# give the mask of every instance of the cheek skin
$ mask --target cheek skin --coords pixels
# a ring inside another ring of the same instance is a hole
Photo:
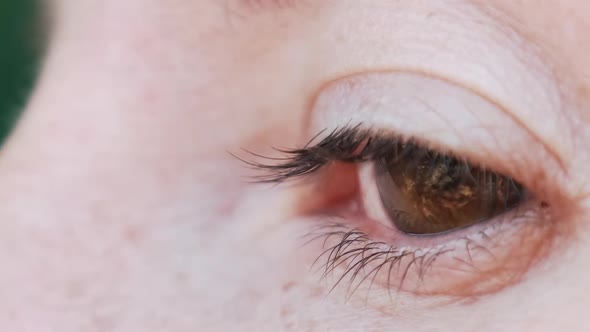
[[[261,90],[246,89],[250,75],[242,74],[251,65],[228,60],[227,51],[208,46],[209,56],[196,51],[205,44],[189,32],[201,29],[174,29],[196,50],[179,45],[161,26],[185,20],[153,21],[144,17],[142,9],[128,11],[96,2],[101,9],[90,20],[67,32],[68,38],[56,34],[38,87],[15,134],[3,149],[0,161],[0,219],[7,221],[0,226],[2,272],[0,278],[0,329],[12,331],[54,329],[62,331],[147,330],[190,331],[234,331],[236,326],[251,332],[265,325],[272,331],[280,280],[269,267],[285,264],[275,257],[289,257],[276,249],[284,247],[274,240],[285,238],[269,232],[284,213],[272,189],[252,194],[243,173],[243,166],[226,153],[252,141],[263,145],[277,136],[273,123],[286,116],[272,111],[281,108],[259,103],[267,98]],[[281,131],[281,139],[290,140],[291,127]],[[275,70],[257,67],[252,71],[276,74]],[[145,3],[152,11],[155,2]],[[206,21],[191,19],[190,24]]]

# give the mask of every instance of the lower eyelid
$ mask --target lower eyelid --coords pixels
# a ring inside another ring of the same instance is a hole
[[[394,226],[385,224],[387,218],[379,215],[380,208],[370,208],[369,202],[381,202],[375,187],[372,193],[358,190],[355,198],[351,198],[350,206],[334,206],[336,225],[327,227],[327,223],[335,220],[329,214],[318,221],[323,226],[311,235],[316,259],[312,269],[327,279],[334,292],[343,292],[348,298],[360,294],[361,299],[380,301],[381,310],[389,308],[393,295],[434,298],[449,300],[478,298],[496,293],[519,282],[541,258],[547,257],[556,237],[556,224],[549,214],[551,208],[545,208],[533,197],[519,207],[495,218],[463,229],[432,236],[411,236],[395,230]],[[346,175],[358,174],[359,187],[363,188],[363,177],[370,179],[374,166],[370,162],[357,165]]]
[[[398,240],[379,240],[383,235],[374,234],[375,229],[370,229],[369,222],[360,224],[355,216],[340,216],[345,219],[333,226],[325,227],[314,233],[322,254],[314,264],[314,269],[333,283],[334,290],[338,289],[350,297],[358,293],[366,299],[374,296],[365,292],[381,292],[389,295],[403,293],[418,296],[440,296],[451,299],[464,298],[472,298],[495,293],[519,282],[539,258],[544,257],[550,248],[553,224],[545,219],[539,211],[531,210],[513,219],[508,218],[504,221],[491,223],[480,230],[471,230],[470,234],[437,244],[426,246],[408,245],[406,241]]]

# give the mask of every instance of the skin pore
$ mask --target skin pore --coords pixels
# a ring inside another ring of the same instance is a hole
[[[222,1],[87,0],[51,2],[48,9],[53,20],[47,54],[39,82],[19,124],[0,154],[0,260],[4,264],[0,276],[0,326],[9,331],[556,331],[587,331],[590,325],[584,315],[590,302],[589,233],[590,94],[588,56],[590,52],[590,3],[585,1],[514,0],[380,0]],[[370,290],[363,287],[353,294],[309,270],[322,251],[321,242],[303,246],[302,238],[318,227],[318,214],[304,213],[301,202],[323,194],[309,188],[255,185],[247,181],[252,172],[229,153],[239,153],[242,148],[272,156],[272,147],[299,147],[324,128],[342,125],[357,116],[359,121],[374,121],[405,135],[413,135],[488,164],[522,181],[550,203],[553,215],[543,232],[515,233],[522,245],[502,237],[499,257],[507,257],[484,270],[493,272],[516,266],[518,278],[491,278],[489,291],[464,295],[449,284],[482,284],[476,277],[453,273],[453,281],[441,271],[426,295],[403,290],[392,295],[378,279]],[[407,90],[415,95],[411,107],[436,105],[440,108],[402,108],[388,96]],[[464,96],[457,87],[471,95],[453,105],[440,96]],[[344,95],[339,85],[349,78],[351,89]],[[489,136],[469,129],[488,127]],[[366,112],[349,105],[373,105]],[[432,294],[450,295],[441,300]]]

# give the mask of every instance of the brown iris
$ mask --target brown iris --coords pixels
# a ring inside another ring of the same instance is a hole
[[[392,151],[391,155],[376,163],[377,185],[384,208],[391,220],[401,232],[424,235],[441,233],[465,227],[484,221],[501,214],[521,204],[525,197],[523,187],[510,178],[472,165],[462,160],[423,148],[413,143],[399,143]]]

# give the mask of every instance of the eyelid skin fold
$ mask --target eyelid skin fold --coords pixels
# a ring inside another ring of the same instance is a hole
[[[360,90],[367,90],[363,78],[379,73],[391,76],[397,74],[409,74],[441,80],[479,95],[503,110],[515,123],[530,130],[530,134],[545,145],[547,150],[566,168],[572,158],[574,143],[571,133],[572,125],[559,87],[553,71],[552,62],[536,45],[517,30],[488,11],[483,3],[468,1],[431,0],[426,2],[418,1],[379,1],[369,7],[355,0],[344,0],[331,4],[333,16],[339,16],[338,20],[347,23],[322,32],[319,36],[324,47],[319,54],[329,54],[335,60],[326,65],[325,74],[318,79],[323,83],[313,90],[313,95],[322,95],[345,81],[357,84]],[[324,127],[336,124],[314,122],[317,108],[310,110],[311,123]],[[381,83],[385,88],[390,84],[387,78],[371,79],[375,88]],[[428,95],[433,91],[427,86],[423,94]]]
[[[533,191],[554,193],[556,199],[567,195],[569,181],[559,159],[548,150],[545,145],[495,104],[485,99],[480,95],[447,81],[416,73],[394,72],[379,72],[350,77],[336,82],[322,90],[313,104],[310,122],[311,132],[316,133],[324,129],[359,123],[373,128],[395,133],[405,139],[415,139],[436,150],[448,151],[476,163],[485,160],[486,167],[517,179]]]

